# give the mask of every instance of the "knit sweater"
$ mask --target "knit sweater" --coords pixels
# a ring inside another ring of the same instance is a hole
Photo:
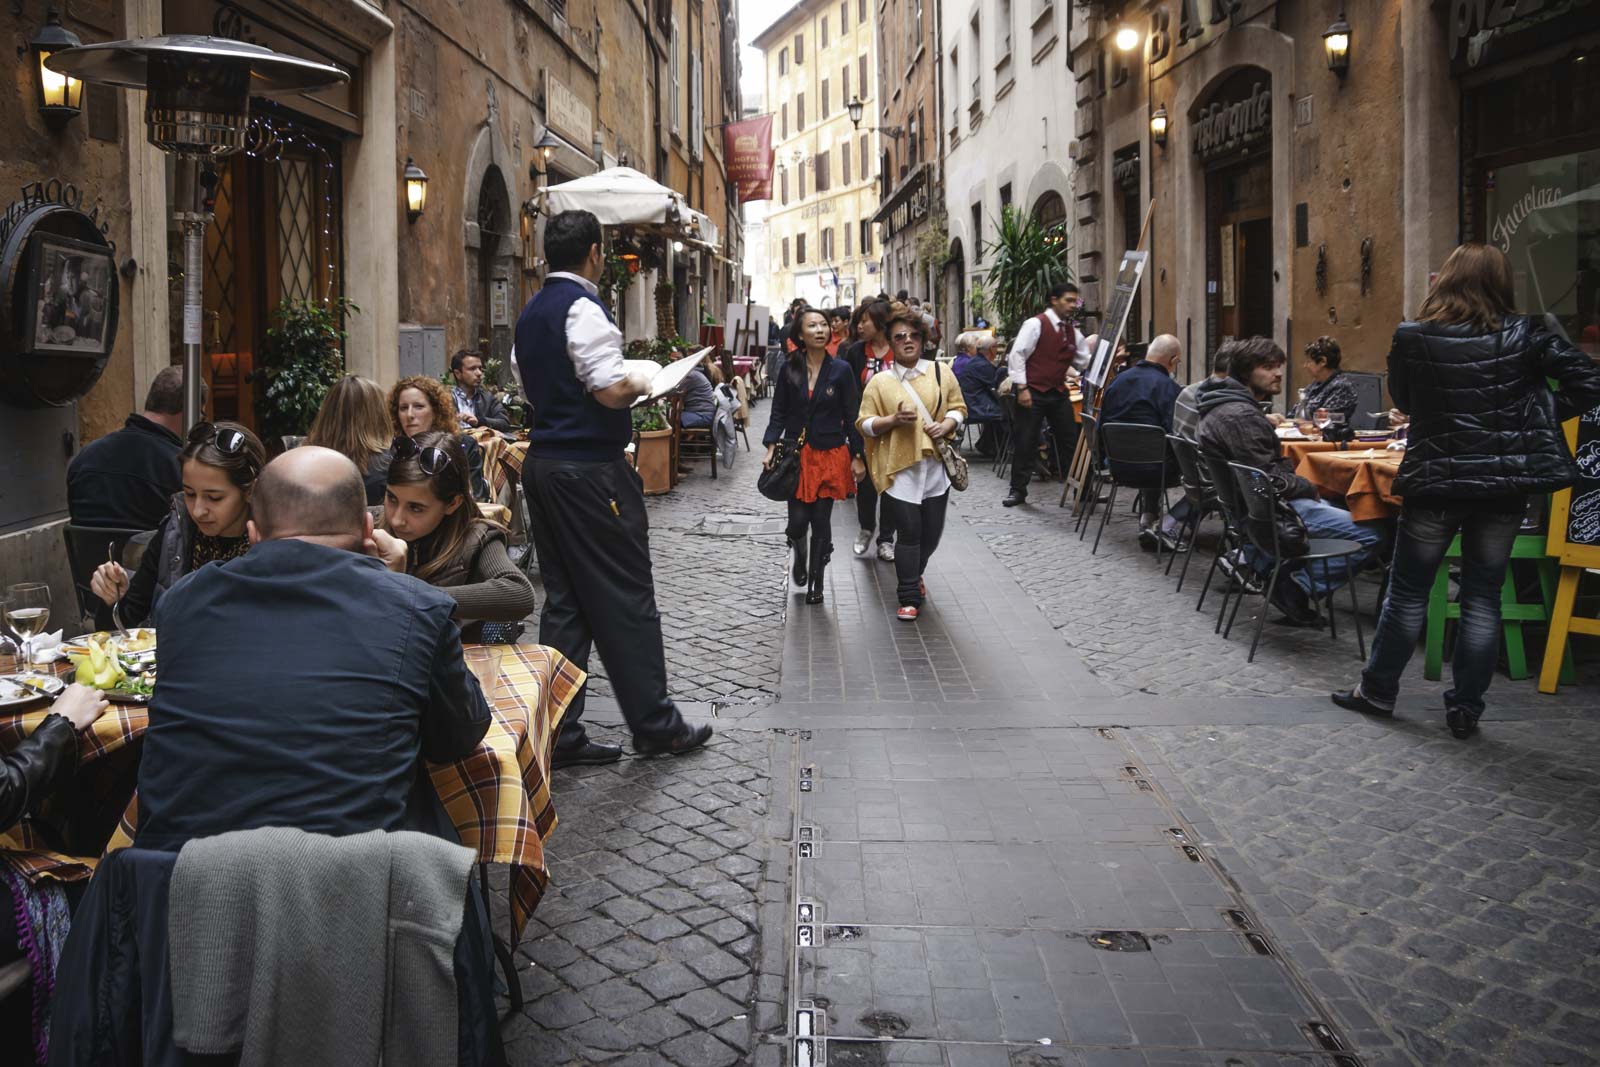
[[[858,431],[867,419],[895,414],[902,403],[913,406],[905,391],[905,384],[911,385],[935,421],[943,420],[952,411],[959,412],[964,420],[967,414],[967,406],[955,374],[945,367],[938,367],[935,372],[923,374],[906,384],[891,370],[881,371],[870,380],[863,394],[856,424]],[[886,492],[899,472],[936,453],[934,443],[920,424],[920,416],[917,424],[896,427],[885,435],[864,438],[867,466],[875,488],[880,493]]]

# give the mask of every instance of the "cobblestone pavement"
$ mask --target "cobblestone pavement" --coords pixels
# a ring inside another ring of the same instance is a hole
[[[1600,1057],[1600,723],[1574,720],[1492,724],[1477,743],[1465,745],[1424,726],[1400,722],[1282,727],[1161,729],[1143,732],[1254,876],[1286,907],[1287,916],[1273,925],[1287,943],[1304,931],[1420,1063],[1580,1064]]]
[[[606,1063],[723,1067],[749,1059],[759,1028],[779,1025],[784,946],[777,945],[775,960],[763,954],[760,936],[762,899],[785,900],[787,867],[775,866],[776,888],[764,883],[770,842],[769,815],[777,819],[778,833],[787,837],[785,810],[768,807],[771,765],[787,760],[785,739],[756,732],[723,731],[711,747],[681,759],[627,760],[612,766],[558,771],[553,784],[560,820],[550,846],[551,884],[515,955],[527,1006],[503,1028],[510,1064],[544,1067]]]

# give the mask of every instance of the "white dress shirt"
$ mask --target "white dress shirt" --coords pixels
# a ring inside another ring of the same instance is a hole
[[[593,301],[578,299],[569,308],[565,324],[568,352],[577,376],[588,391],[593,392],[607,388],[626,377],[620,330]],[[598,296],[598,288],[594,283],[574,272],[550,272],[546,280],[563,279],[578,282],[591,295]],[[513,345],[511,358],[521,376],[520,364],[516,364],[517,354]]]
[[[947,473],[938,455],[925,457],[910,467],[896,473],[885,495],[916,505],[946,492],[952,487]],[[922,358],[915,366],[907,368],[897,363],[884,373],[894,374],[900,382],[908,382],[926,374],[934,374],[934,363]],[[895,426],[888,416],[875,416],[864,421],[862,431],[865,436],[876,437],[891,433]],[[962,413],[956,410],[946,412],[946,417],[955,421],[958,431],[963,421]],[[902,393],[908,392],[902,387]]]
[[[1008,375],[1014,387],[1026,386],[1026,363],[1038,344],[1042,332],[1037,316],[1031,316],[1020,326],[1017,337],[1008,353]],[[1092,360],[1093,350],[1088,346],[1082,333],[1074,330],[1076,338],[1076,354],[1072,361],[1072,367],[1080,373],[1087,369]],[[1053,309],[1047,309],[1044,313],[1056,329],[1063,330],[1063,322]]]

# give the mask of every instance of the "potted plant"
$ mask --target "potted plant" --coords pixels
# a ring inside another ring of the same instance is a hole
[[[307,300],[283,300],[273,312],[274,324],[267,331],[255,377],[265,385],[257,391],[256,409],[261,436],[268,441],[306,433],[328,390],[344,372],[342,347],[347,335],[343,328],[344,315],[361,310],[342,296],[325,303]]]
[[[1048,292],[1055,284],[1072,281],[1069,263],[1070,243],[1063,226],[1046,227],[1035,218],[1006,206],[999,221],[996,240],[986,247],[992,253],[991,268],[987,276],[988,300],[995,319],[992,325],[1007,336],[1015,336],[1022,322],[1046,308]]]
[[[636,435],[635,466],[643,484],[643,492],[647,495],[657,495],[668,492],[672,486],[672,432],[667,424],[664,413],[659,403],[641,405],[632,410],[632,420]]]

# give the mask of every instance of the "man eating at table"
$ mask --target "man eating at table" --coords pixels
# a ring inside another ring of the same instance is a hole
[[[472,753],[491,722],[484,696],[465,666],[452,598],[422,581],[390,569],[398,542],[372,527],[359,472],[347,458],[328,449],[301,446],[266,465],[252,498],[251,551],[227,564],[200,568],[172,587],[153,617],[160,637],[159,680],[151,705],[140,770],[138,846],[174,849],[190,838],[266,826],[288,826],[332,836],[404,828],[419,755],[439,763]]]
[[[1282,391],[1286,354],[1272,339],[1258,336],[1223,344],[1216,355],[1219,366],[1226,359],[1229,376],[1204,382],[1198,391],[1200,417],[1199,444],[1203,453],[1259,469],[1267,474],[1280,498],[1303,520],[1309,536],[1359,541],[1366,549],[1313,568],[1295,567],[1288,580],[1275,583],[1273,603],[1292,623],[1307,624],[1317,621],[1316,603],[1351,579],[1382,538],[1382,533],[1354,521],[1347,511],[1321,500],[1313,484],[1296,474],[1293,463],[1281,455],[1277,436],[1262,406]]]

